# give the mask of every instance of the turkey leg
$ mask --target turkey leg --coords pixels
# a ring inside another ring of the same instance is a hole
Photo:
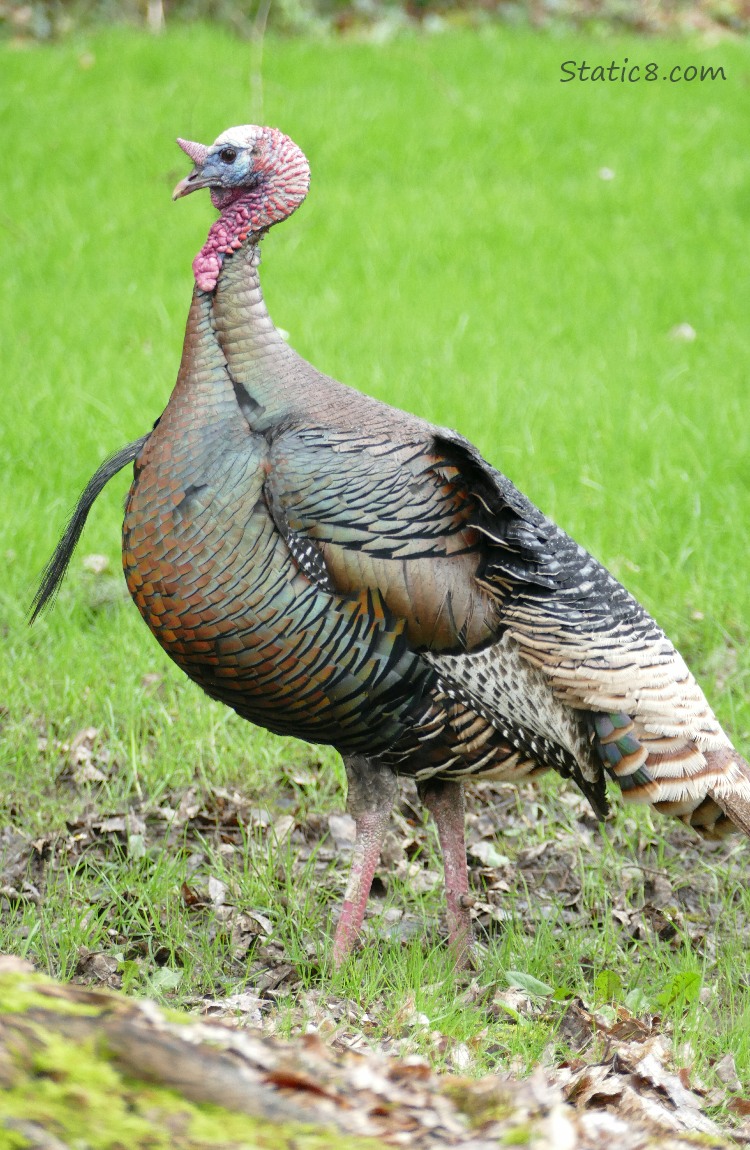
[[[434,779],[418,785],[419,796],[434,818],[437,827],[444,865],[449,945],[458,966],[462,968],[471,967],[471,949],[472,933],[470,911],[472,900],[469,890],[465,838],[465,816],[463,783]]]
[[[372,882],[397,791],[396,777],[389,769],[361,756],[351,756],[344,759],[348,782],[347,811],[356,821],[356,840],[348,883],[333,943],[333,965],[338,968],[349,954],[357,938],[363,920]]]

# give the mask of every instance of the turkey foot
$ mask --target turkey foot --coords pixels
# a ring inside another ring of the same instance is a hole
[[[337,970],[351,951],[360,931],[373,879],[397,790],[396,776],[389,770],[361,756],[350,756],[344,760],[348,783],[347,810],[356,822],[356,838],[353,858],[346,891],[333,943],[333,965]]]
[[[449,947],[459,969],[471,968],[473,964],[471,951],[472,933],[470,910],[473,900],[469,890],[465,840],[465,817],[463,783],[435,779],[418,785],[418,791],[420,798],[430,812],[436,823],[443,858],[449,938]]]

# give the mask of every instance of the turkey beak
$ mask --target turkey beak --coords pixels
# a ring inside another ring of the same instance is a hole
[[[173,201],[187,195],[196,190],[211,186],[214,181],[208,178],[203,178],[202,170],[196,166],[186,177],[177,184],[173,191],[172,196]]]
[[[189,175],[179,182],[173,192],[172,198],[175,200],[202,188],[211,186],[211,181],[203,176],[203,169],[209,153],[209,148],[196,142],[178,138],[177,143],[181,150],[186,153],[195,165]]]

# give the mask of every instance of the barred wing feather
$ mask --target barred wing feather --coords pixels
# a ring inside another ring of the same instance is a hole
[[[524,706],[544,733],[557,738],[592,771],[604,767],[619,783],[627,799],[648,802],[707,831],[728,829],[726,819],[746,830],[750,811],[750,769],[733,747],[680,654],[639,603],[594,559],[532,505],[504,476],[490,468],[468,442],[449,432],[442,445],[464,459],[464,472],[477,499],[477,525],[490,548],[480,580],[497,600],[502,633],[496,642],[483,650],[454,656],[426,656],[488,712],[504,713]],[[571,725],[570,711],[579,713],[581,722]],[[546,704],[542,682],[550,689]]]

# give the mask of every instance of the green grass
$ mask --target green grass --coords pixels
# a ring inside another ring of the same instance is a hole
[[[163,408],[175,376],[191,284],[190,262],[212,217],[206,198],[170,205],[169,192],[186,167],[172,140],[177,134],[208,141],[229,125],[253,119],[279,124],[305,148],[314,169],[309,203],[265,242],[263,278],[271,313],[299,351],[324,370],[380,398],[461,430],[545,510],[609,566],[659,619],[685,654],[741,750],[749,752],[750,348],[746,259],[750,174],[746,137],[750,97],[750,47],[741,43],[566,39],[496,31],[400,39],[386,46],[340,41],[266,43],[262,109],[250,81],[250,48],[216,31],[195,29],[156,39],[115,30],[64,45],[2,51],[3,189],[2,344],[0,677],[4,822],[37,841],[25,875],[41,898],[3,896],[1,949],[26,952],[53,974],[87,974],[81,948],[112,957],[129,989],[188,1003],[255,985],[251,958],[269,945],[296,967],[301,983],[277,994],[276,1025],[290,1030],[325,1014],[377,1041],[423,1050],[446,1066],[457,1043],[468,1043],[476,1070],[539,1059],[557,1032],[566,1005],[547,1001],[515,1020],[495,997],[514,969],[594,1003],[596,974],[612,969],[622,981],[617,1000],[639,988],[679,1041],[692,1040],[703,1068],[729,1048],[749,1077],[746,849],[693,852],[679,826],[621,812],[600,843],[550,782],[538,809],[528,791],[509,810],[497,848],[511,857],[550,838],[567,842],[583,891],[575,923],[563,923],[563,906],[511,869],[508,926],[489,932],[477,977],[458,992],[436,928],[440,890],[416,891],[408,876],[389,878],[384,911],[406,907],[420,929],[406,944],[386,938],[392,917],[375,921],[371,944],[334,977],[328,967],[329,919],[343,885],[344,864],[314,856],[297,866],[300,838],[280,847],[260,824],[236,833],[165,818],[127,836],[90,830],[96,817],[177,806],[192,786],[202,809],[218,788],[272,811],[281,797],[301,828],[342,804],[342,772],[336,756],[255,731],[204,698],[168,664],[120,591],[118,549],[124,474],[98,502],[56,609],[30,632],[24,619],[36,580],[80,488],[104,455],[146,431]],[[622,59],[723,65],[728,80],[711,84],[559,84],[561,61]],[[675,890],[700,889],[699,906],[684,910],[672,940],[631,936],[613,912],[639,906],[638,865],[664,870]],[[238,948],[234,921],[203,895],[191,909],[179,895],[182,882],[203,888],[211,876],[227,885],[227,906],[257,911],[272,923],[272,937]],[[65,746],[87,726],[99,731],[90,758],[99,778],[72,780]],[[680,973],[698,972],[704,994],[669,995]],[[81,563],[91,552],[109,557],[110,577],[94,576]],[[435,870],[434,842],[419,827],[417,857]],[[669,338],[680,322],[693,325],[693,343]],[[294,784],[294,769],[311,772],[316,785]]]

